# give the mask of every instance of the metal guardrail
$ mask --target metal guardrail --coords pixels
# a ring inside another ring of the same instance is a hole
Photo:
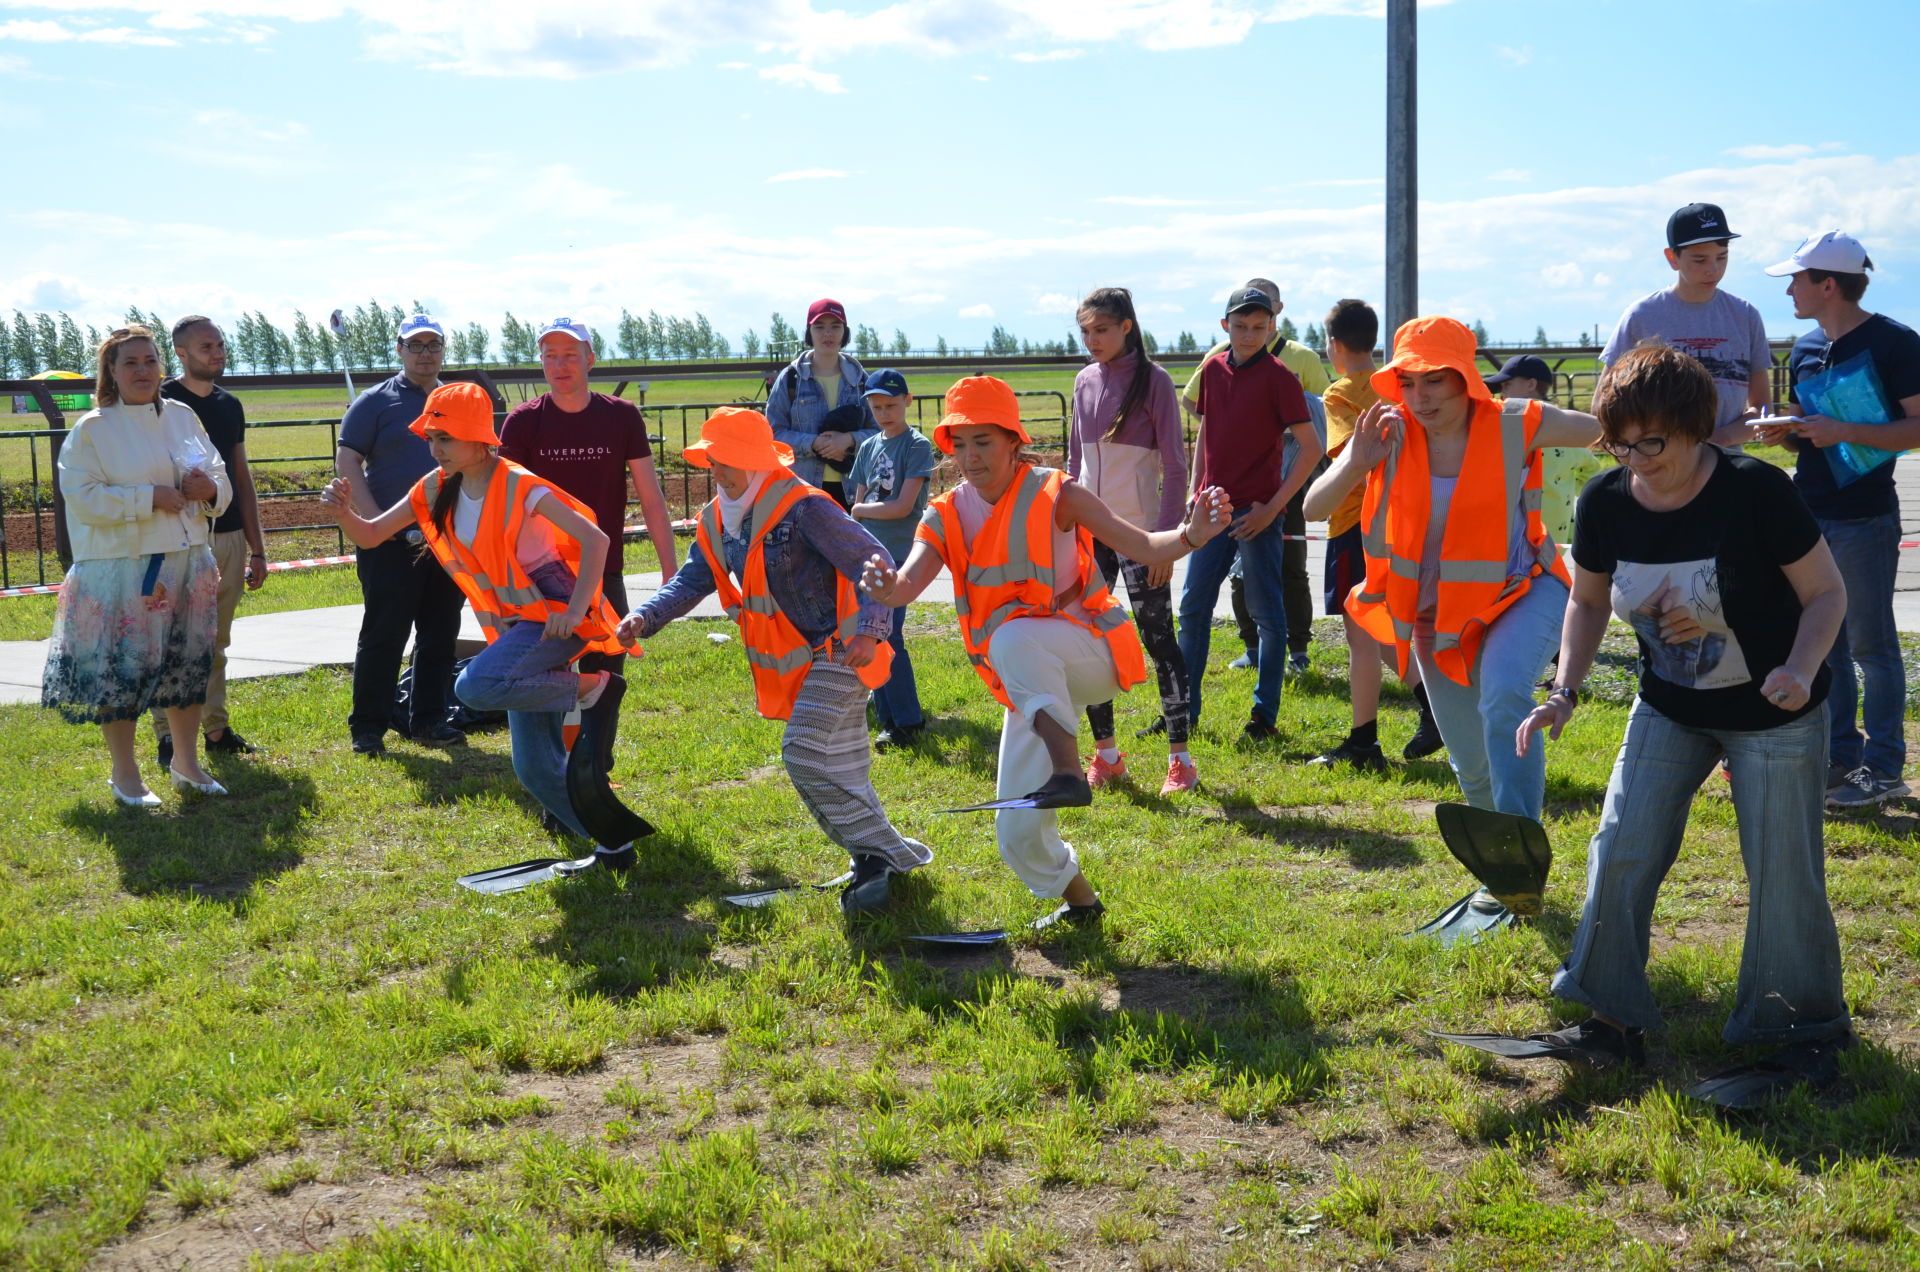
[[[15,542],[0,523],[0,588],[47,584],[58,579],[70,557],[64,534],[64,511],[57,497],[57,452],[67,430],[54,428],[0,432],[0,445],[27,445],[31,508],[7,513],[11,517],[29,515],[28,542]],[[704,481],[696,494],[693,472],[678,456],[697,436],[702,422],[716,409],[733,403],[691,403],[640,408],[656,451],[656,464],[676,520],[689,520],[706,498]],[[1066,395],[1057,391],[1020,391],[1023,423],[1042,449],[1064,448],[1070,413]],[[250,455],[249,466],[255,470],[273,467],[303,471],[302,466],[317,466],[330,475],[338,446],[339,418],[263,421],[249,425],[249,434],[296,428],[326,427],[329,447],[324,454],[261,457]],[[266,537],[331,534],[339,554],[350,551],[346,539],[333,521],[265,528]],[[943,396],[936,394],[913,399],[913,422],[925,431],[943,414]],[[317,498],[318,486],[259,493],[261,503]]]

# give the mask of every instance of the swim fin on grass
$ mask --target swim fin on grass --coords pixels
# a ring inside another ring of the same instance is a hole
[[[854,876],[850,871],[835,878],[819,883],[790,885],[737,894],[723,896],[722,901],[739,908],[762,908],[790,896],[810,892],[826,891],[849,883]]]
[[[1488,933],[1514,925],[1517,917],[1484,888],[1480,888],[1460,899],[1425,924],[1407,933],[1407,937],[1433,937],[1446,949],[1458,944],[1475,944]]]
[[[1757,1109],[1803,1084],[1815,1089],[1831,1084],[1839,1075],[1838,1054],[1853,1044],[1851,1037],[1817,1040],[1788,1045],[1759,1061],[1731,1068],[1708,1077],[1685,1092],[1688,1097],[1725,1108],[1739,1110]]]

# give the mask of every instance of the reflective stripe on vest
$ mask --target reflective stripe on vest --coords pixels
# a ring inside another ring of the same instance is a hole
[[[473,544],[465,544],[433,523],[431,509],[442,488],[442,472],[437,467],[415,483],[408,498],[429,548],[465,595],[490,644],[517,621],[542,622],[569,609],[570,600],[549,600],[526,574],[514,551],[528,512],[524,502],[536,489],[544,492],[541,497],[561,501],[590,524],[594,521],[591,509],[550,482],[506,460],[497,459],[483,498]],[[586,643],[581,652],[621,653],[625,649],[613,634],[621,618],[596,587],[596,594],[575,634]],[[581,553],[578,541],[555,527],[554,543],[560,559],[578,579]]]
[[[1008,489],[993,506],[979,534],[970,542],[961,524],[951,491],[933,500],[939,532],[924,524],[916,535],[938,549],[955,581],[955,609],[970,663],[1001,705],[1013,707],[989,658],[992,638],[1006,622],[1025,617],[1059,617],[1088,628],[1107,642],[1120,688],[1127,689],[1145,679],[1144,654],[1132,623],[1114,599],[1092,555],[1092,535],[1082,526],[1075,531],[1077,577],[1083,581],[1079,602],[1089,619],[1056,610],[1056,582],[1065,575],[1053,559],[1055,509],[1065,478],[1059,471],[1020,465]]]
[[[1434,661],[1449,678],[1467,685],[1488,624],[1529,590],[1533,577],[1546,572],[1571,582],[1541,519],[1541,465],[1537,446],[1531,444],[1543,417],[1538,402],[1510,414],[1494,403],[1471,402],[1466,453],[1443,535],[1434,620]],[[1400,441],[1369,478],[1363,503],[1362,541],[1366,560],[1365,578],[1346,601],[1347,612],[1379,642],[1395,646],[1401,672],[1405,675],[1419,602],[1420,553],[1424,545],[1431,498],[1430,470],[1425,432],[1410,422]],[[1515,573],[1511,527],[1516,507],[1522,514],[1527,547],[1524,569]]]
[[[810,646],[773,598],[766,578],[764,539],[796,504],[809,497],[829,498],[825,493],[784,472],[771,475],[745,515],[752,532],[740,584],[736,586],[724,559],[724,535],[717,499],[704,508],[696,525],[696,545],[704,555],[723,608],[739,627],[755,692],[756,708],[765,718],[787,720],[814,661],[837,641],[843,646],[858,635],[860,602],[852,581],[841,575],[836,582],[836,628],[819,647]],[[856,671],[863,684],[873,689],[885,684],[890,676],[893,650],[889,644],[878,640],[872,662]]]

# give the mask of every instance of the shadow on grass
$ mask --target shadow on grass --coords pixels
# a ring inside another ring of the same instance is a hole
[[[414,785],[419,794],[419,803],[429,806],[443,806],[457,803],[462,795],[472,793],[476,784],[514,791],[539,816],[539,805],[521,786],[513,770],[510,756],[470,746],[459,746],[443,749],[418,749],[404,744],[389,748],[383,755],[371,758],[369,762],[393,765],[399,768]]]
[[[1352,865],[1360,870],[1405,869],[1420,865],[1423,859],[1414,843],[1405,837],[1328,822],[1317,817],[1271,812],[1257,806],[1221,804],[1221,814],[1251,836],[1300,851],[1323,853],[1330,849],[1343,851]]]
[[[65,825],[110,847],[118,860],[123,890],[134,895],[168,894],[206,898],[238,907],[257,882],[298,866],[319,801],[312,779],[255,762],[235,761],[218,765],[214,772],[232,793],[226,797],[190,796],[152,812],[89,801],[77,803],[61,815]]]

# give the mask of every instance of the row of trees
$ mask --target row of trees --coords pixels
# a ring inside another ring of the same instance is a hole
[[[226,334],[231,371],[272,373],[385,369],[396,365],[397,330],[409,313],[425,312],[417,300],[408,310],[371,301],[343,312],[340,333],[296,310],[290,327],[280,328],[261,311],[217,318]],[[617,355],[626,361],[717,360],[740,357],[750,361],[791,359],[802,348],[800,334],[780,313],[772,314],[766,337],[751,329],[740,338],[739,353],[702,313],[686,319],[651,311],[642,316],[623,309],[611,342],[598,330],[589,331],[597,358]],[[15,309],[10,323],[0,322],[0,379],[25,377],[56,368],[91,375],[94,351],[106,333],[91,325],[81,328],[66,312],[26,314]],[[1077,331],[1062,340],[1040,342],[1018,338],[998,324],[980,349],[951,347],[942,335],[931,350],[917,349],[904,331],[896,327],[888,340],[871,326],[857,325],[848,349],[861,360],[929,352],[935,356],[1066,356],[1081,352]],[[523,365],[538,362],[537,325],[506,313],[497,337],[479,322],[447,327],[448,366]],[[1149,353],[1199,354],[1215,340],[1183,330],[1170,346],[1143,331]],[[125,320],[155,329],[169,375],[177,371],[168,336],[171,323],[131,307]],[[1318,324],[1309,323],[1303,335],[1290,318],[1280,318],[1279,333],[1324,352],[1326,336]],[[1485,327],[1477,321],[1471,327],[1483,346],[1489,342]],[[1552,345],[1541,328],[1532,343],[1539,348]]]

